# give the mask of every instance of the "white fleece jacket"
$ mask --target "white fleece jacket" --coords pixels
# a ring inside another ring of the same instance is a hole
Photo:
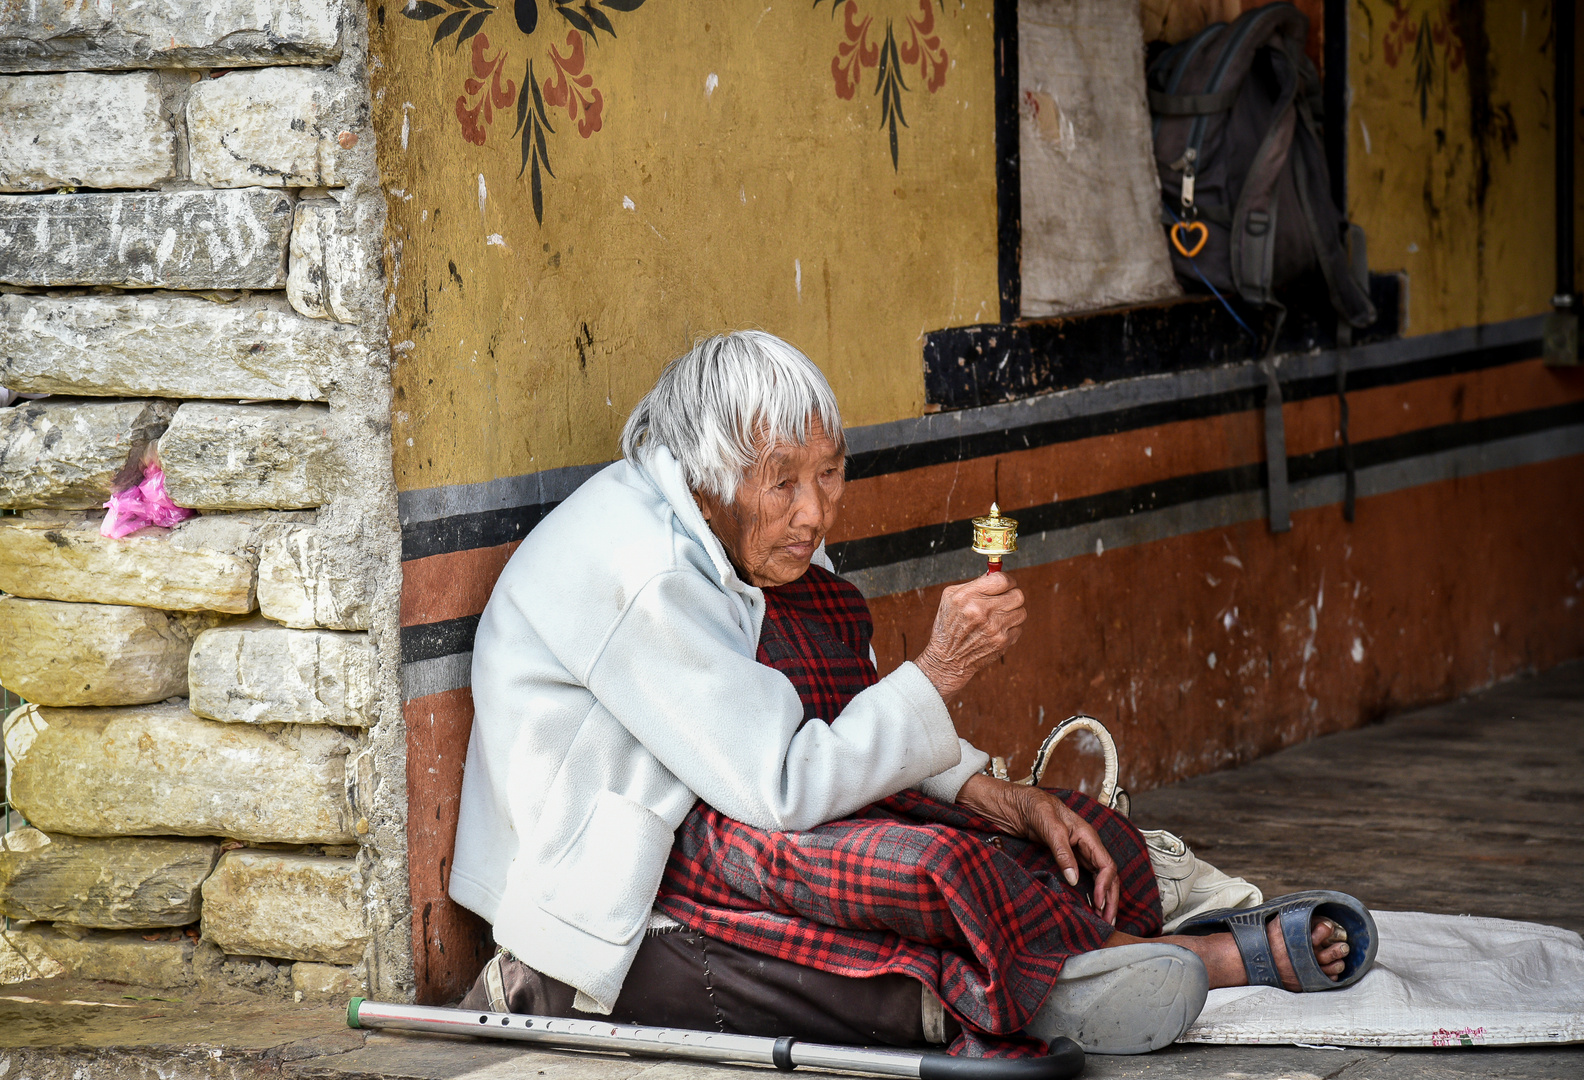
[[[802,724],[803,706],[787,677],[754,660],[764,605],[761,591],[741,581],[699,511],[670,452],[657,447],[639,468],[619,461],[589,480],[533,529],[506,567],[479,622],[473,657],[474,721],[465,770],[449,895],[493,924],[495,940],[528,964],[581,990],[580,1005],[611,1010],[642,938],[676,829],[698,798],[753,827],[800,831],[837,818],[912,785],[947,801],[988,759],[957,736],[946,706],[922,672],[909,662],[861,693],[837,717]]]

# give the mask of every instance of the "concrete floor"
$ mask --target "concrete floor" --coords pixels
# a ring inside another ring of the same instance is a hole
[[[1584,932],[1584,664],[1576,663],[1355,731],[1318,739],[1235,769],[1138,795],[1132,817],[1143,827],[1172,829],[1216,866],[1256,881],[1269,896],[1317,886],[1353,893],[1373,908],[1466,914],[1541,922]],[[1100,1078],[1344,1078],[1348,1080],[1429,1080],[1433,1078],[1584,1078],[1584,1045],[1551,1048],[1380,1051],[1178,1045],[1142,1059],[1090,1058],[1085,1076]]]
[[[1354,732],[1313,741],[1246,766],[1137,796],[1133,816],[1141,825],[1176,830],[1214,864],[1257,881],[1268,895],[1320,886],[1348,891],[1381,909],[1438,911],[1530,920],[1584,930],[1584,664],[1575,664]],[[235,995],[226,1000],[156,1001],[176,995],[106,984],[54,980],[0,988],[0,1080],[234,1080],[267,1076],[327,1080],[507,1080],[738,1080],[751,1070],[522,1049],[509,1045],[347,1030],[341,1007],[288,1005]],[[1086,1077],[1158,1080],[1421,1080],[1488,1077],[1510,1080],[1584,1078],[1584,1047],[1380,1051],[1179,1045],[1143,1058],[1089,1058]]]

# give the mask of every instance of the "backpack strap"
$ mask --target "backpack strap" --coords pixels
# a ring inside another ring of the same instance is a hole
[[[1291,531],[1291,495],[1288,479],[1282,393],[1276,371],[1278,360],[1274,355],[1275,340],[1283,320],[1279,315],[1272,337],[1271,350],[1259,363],[1266,382],[1266,395],[1264,409],[1267,473],[1268,515],[1270,528],[1273,533]]]
[[[1226,23],[1213,23],[1192,38],[1173,47],[1160,57],[1150,69],[1149,80],[1159,80],[1163,85],[1163,92],[1169,96],[1176,96],[1183,80],[1195,56],[1228,28]],[[1163,117],[1158,115],[1153,119],[1152,140],[1158,139]]]
[[[1273,303],[1272,282],[1278,222],[1276,188],[1291,151],[1298,116],[1293,104],[1298,86],[1296,74],[1280,51],[1272,54],[1275,69],[1282,80],[1282,90],[1275,106],[1275,120],[1268,129],[1247,173],[1233,216],[1230,257],[1232,278],[1241,296],[1251,303],[1265,305]]]
[[[1294,151],[1298,158],[1293,173],[1298,199],[1305,218],[1314,254],[1326,281],[1332,306],[1341,318],[1353,327],[1367,327],[1376,321],[1377,313],[1369,295],[1367,262],[1363,229],[1347,224],[1347,247],[1343,246],[1342,237],[1322,223],[1314,201],[1331,198],[1328,192],[1315,193],[1313,183],[1326,174],[1323,154],[1309,124],[1296,140]]]
[[[1356,473],[1355,458],[1349,432],[1349,409],[1346,393],[1346,381],[1352,342],[1352,326],[1344,320],[1339,319],[1337,327],[1337,351],[1336,391],[1339,404],[1339,431],[1344,471],[1343,517],[1346,522],[1351,523],[1355,520],[1356,486]]]
[[[1147,91],[1149,105],[1152,112],[1160,116],[1177,117],[1215,114],[1229,110],[1234,104],[1241,89],[1239,85],[1215,93],[1195,94],[1174,94],[1152,89]]]
[[[1204,95],[1212,95],[1224,90],[1223,83],[1234,70],[1233,88],[1240,88],[1247,75],[1254,54],[1285,26],[1307,27],[1307,19],[1289,3],[1275,3],[1247,11],[1230,25],[1229,35],[1213,68],[1200,92]],[[1188,146],[1196,151],[1201,150],[1210,114],[1195,115],[1188,139]],[[1180,87],[1176,83],[1166,88],[1172,93]]]

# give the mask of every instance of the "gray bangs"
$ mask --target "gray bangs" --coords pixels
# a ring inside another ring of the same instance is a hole
[[[817,416],[826,433],[840,446],[845,446],[841,419],[833,391],[820,369],[795,347],[763,331],[740,331],[710,337],[667,365],[654,386],[635,407],[621,434],[622,455],[636,465],[641,447],[651,442],[666,446],[682,466],[690,488],[730,503],[744,474],[771,448],[789,443],[807,445],[810,415]]]

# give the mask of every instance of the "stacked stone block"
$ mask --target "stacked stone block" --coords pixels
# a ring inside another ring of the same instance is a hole
[[[172,987],[216,978],[303,996],[405,992],[409,984],[393,603],[397,537],[388,445],[388,355],[376,253],[384,211],[373,168],[362,9],[332,0],[174,0],[141,6],[32,0],[0,21],[0,386],[46,397],[0,410],[0,685],[29,702],[4,718],[7,789],[25,824],[0,839],[0,910],[13,922],[0,943],[0,982],[60,972]],[[200,516],[114,540],[100,535],[103,503],[159,465],[172,500]]]

